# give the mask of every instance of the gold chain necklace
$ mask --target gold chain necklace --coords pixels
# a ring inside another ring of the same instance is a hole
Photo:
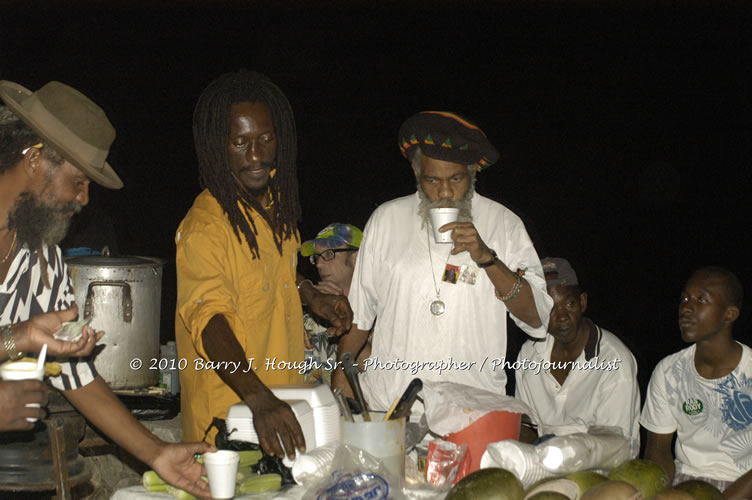
[[[0,263],[1,264],[5,264],[5,263],[11,255],[15,249],[17,236],[17,230],[14,234],[12,242],[7,254],[6,255]]]

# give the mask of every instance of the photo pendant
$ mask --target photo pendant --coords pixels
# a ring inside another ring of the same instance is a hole
[[[430,310],[433,315],[438,316],[443,315],[446,309],[444,302],[438,299],[435,300],[430,303]]]

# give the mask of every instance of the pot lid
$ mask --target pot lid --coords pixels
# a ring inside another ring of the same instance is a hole
[[[117,256],[117,257],[97,255],[84,256],[74,257],[66,259],[66,263],[70,266],[110,267],[146,267],[163,266],[165,262],[163,259],[139,256]]]

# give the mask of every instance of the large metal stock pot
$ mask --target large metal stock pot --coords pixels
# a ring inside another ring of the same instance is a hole
[[[138,388],[157,385],[159,371],[152,361],[159,356],[162,269],[165,261],[157,258],[132,256],[114,257],[96,255],[70,258],[66,261],[69,267],[80,318],[94,316],[90,324],[96,331],[104,331],[105,335],[100,342],[105,348],[96,354],[95,365],[100,375],[114,389]]]

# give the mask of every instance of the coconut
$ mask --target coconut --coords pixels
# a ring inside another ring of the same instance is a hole
[[[696,500],[724,500],[724,497],[720,490],[711,484],[701,480],[688,480],[674,486],[675,489],[684,491],[692,495]]]
[[[522,485],[513,473],[501,468],[488,468],[475,471],[464,477],[454,485],[444,500],[522,500],[524,495]]]
[[[554,478],[550,479],[545,479],[537,483],[530,488],[525,495],[524,500],[529,500],[533,498],[539,498],[537,494],[546,493],[556,493],[563,496],[568,500],[576,500],[579,498],[580,494],[578,485],[574,481],[563,478]]]
[[[625,462],[610,471],[608,478],[612,480],[619,480],[627,482],[637,488],[642,494],[647,499],[651,498],[660,491],[666,489],[669,485],[669,478],[660,465],[652,461],[644,459],[634,459]]]
[[[534,494],[533,496],[526,497],[527,500],[572,500],[571,498],[563,494],[555,492],[542,492]]]
[[[581,500],[644,500],[643,496],[638,489],[630,484],[623,481],[613,480],[608,480],[591,487],[581,498]]]
[[[684,491],[672,488],[672,489],[663,490],[654,496],[652,500],[695,500],[694,496]]]
[[[592,487],[608,479],[603,475],[593,471],[577,471],[566,475],[565,478],[572,480],[578,485],[581,495],[583,494]]]

